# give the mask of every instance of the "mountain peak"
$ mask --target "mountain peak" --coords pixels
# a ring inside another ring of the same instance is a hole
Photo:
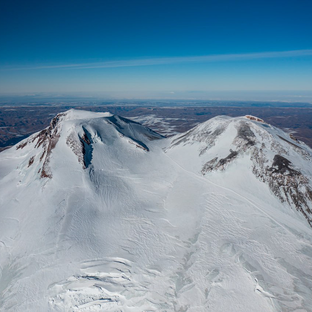
[[[201,124],[184,134],[174,137],[168,150],[182,147],[186,152],[188,148],[192,150],[196,149],[202,165],[200,171],[204,176],[208,176],[210,172],[220,171],[224,171],[237,163],[239,158],[249,159],[249,164],[251,172],[260,180],[268,185],[273,194],[278,197],[281,202],[286,202],[292,207],[302,213],[312,227],[312,185],[311,181],[312,173],[311,166],[312,152],[310,148],[303,143],[279,129],[265,123],[262,119],[248,115],[242,117],[237,117],[219,116],[211,119]]]
[[[24,149],[27,146],[31,145],[28,167],[36,165],[35,159],[41,164],[37,171],[41,178],[52,178],[52,172],[50,166],[50,161],[51,155],[60,140],[63,140],[77,157],[83,168],[87,168],[92,162],[92,152],[94,148],[93,144],[103,143],[110,144],[113,139],[124,138],[133,145],[146,151],[149,151],[148,142],[152,140],[163,138],[161,135],[131,120],[118,116],[112,114],[108,112],[104,113],[96,113],[71,109],[72,110],[57,114],[51,121],[48,127],[16,145],[16,150]],[[37,152],[35,156],[34,152],[35,148]]]

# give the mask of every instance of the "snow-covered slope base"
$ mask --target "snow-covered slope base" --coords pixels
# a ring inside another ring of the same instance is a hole
[[[72,110],[55,117],[48,128],[34,135],[0,154],[0,309],[4,311],[229,311],[237,312],[264,311],[312,311],[312,251],[311,202],[312,152],[308,147],[281,131],[251,116],[238,118],[219,117],[211,119],[186,133],[172,138],[165,138],[135,122],[107,113],[94,113]]]

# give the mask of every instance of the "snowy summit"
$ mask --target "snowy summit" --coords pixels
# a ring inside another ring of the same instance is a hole
[[[167,138],[136,122],[112,114],[70,110],[53,117],[49,127],[0,153],[0,311],[208,311],[215,312],[312,311],[312,150],[303,143],[254,116],[233,118],[222,116],[213,118],[182,134]]]

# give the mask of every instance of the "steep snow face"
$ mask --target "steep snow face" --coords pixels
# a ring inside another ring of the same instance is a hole
[[[0,309],[6,311],[246,311],[312,311],[312,230],[305,218],[308,214],[311,171],[311,150],[279,130],[251,116],[239,118],[216,117],[184,134],[167,139],[135,122],[107,113],[95,113],[72,110],[55,116],[48,128],[34,135],[12,148],[0,153]],[[293,193],[299,194],[296,204]]]
[[[231,118],[224,116],[214,118],[182,135],[177,136],[172,140],[171,145],[168,150],[179,149],[175,147],[182,145],[185,152],[189,149],[200,156],[200,161],[195,164],[201,166],[200,171],[203,175],[207,175],[213,171],[223,171],[233,163],[239,163],[238,158],[246,158],[253,174],[259,179],[267,184],[275,195],[279,198],[281,202],[286,202],[292,207],[300,212],[312,227],[312,188],[311,184],[312,170],[312,150],[303,143],[288,135],[279,129],[267,124],[261,119],[250,115],[240,118]],[[199,167],[194,167],[193,170],[199,172]],[[193,153],[191,157],[197,157]]]

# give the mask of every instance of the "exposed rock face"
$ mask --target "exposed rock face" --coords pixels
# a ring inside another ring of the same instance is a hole
[[[227,164],[231,162],[237,157],[238,153],[239,152],[230,150],[230,154],[226,157],[219,160],[218,161],[218,157],[216,157],[209,161],[204,165],[202,170],[202,174],[205,174],[206,172],[210,172],[214,170],[224,170]]]
[[[232,143],[236,150],[229,149],[229,153],[226,157],[218,159],[218,156],[209,161],[205,163],[201,171],[204,175],[208,172],[215,170],[225,170],[228,164],[234,161],[234,159],[238,157],[238,155],[245,152],[256,144],[256,136],[253,131],[252,131],[248,122],[241,121],[236,128],[237,133]],[[210,145],[215,145],[216,138],[224,132],[227,127],[223,127],[217,130],[217,135],[212,136],[213,143]]]
[[[78,162],[82,164],[83,168],[85,169],[91,164],[92,156],[92,150],[93,152],[92,144],[93,142],[91,134],[87,131],[85,127],[82,126],[82,134],[79,134],[75,132],[72,132],[67,138],[66,142],[67,144],[78,158]]]
[[[302,173],[298,170],[294,169],[293,165],[290,160],[286,158],[290,151],[288,151],[277,141],[270,135],[267,143],[263,142],[253,142],[258,144],[250,145],[251,159],[253,162],[253,173],[262,181],[268,184],[272,192],[283,202],[287,201],[289,205],[301,212],[307,220],[311,227],[312,225],[312,190],[309,179]],[[277,136],[288,143],[290,148],[293,148],[303,156],[303,152],[302,148],[287,140],[280,136]],[[267,153],[268,149],[276,153],[273,158],[269,157]],[[260,148],[258,143],[262,143]],[[265,132],[265,136],[269,135]],[[260,135],[264,133],[259,132]]]
[[[260,122],[264,122],[264,120],[254,116],[250,115],[246,115],[245,117],[251,120],[257,121]]]
[[[295,169],[293,164],[288,158],[291,153],[299,154],[298,156],[303,158],[311,162],[311,154],[298,145],[299,142],[293,143],[281,136],[277,135],[282,141],[280,142],[271,136],[269,138],[268,143],[262,142],[260,149],[259,146],[260,141],[252,150],[251,160],[253,160],[253,173],[262,181],[268,184],[271,190],[282,202],[286,202],[304,215],[311,227],[312,225],[312,192],[311,181],[299,169]],[[268,154],[268,150],[275,152],[273,159]],[[287,142],[288,148],[283,146],[281,142]]]
[[[38,172],[41,178],[52,178],[52,174],[49,168],[49,164],[51,152],[55,147],[59,139],[61,127],[60,126],[60,122],[67,113],[58,113],[51,121],[49,127],[43,130],[36,135],[31,137],[27,140],[22,142],[21,144],[17,145],[16,149],[20,149],[24,148],[27,144],[36,142],[35,147],[36,148],[42,147],[43,151],[40,157],[40,162],[42,162],[42,166],[40,168]],[[29,160],[28,166],[32,165],[34,161],[34,155]]]
[[[78,158],[78,162],[81,163],[84,169],[87,167],[85,161],[85,155],[86,153],[84,144],[88,144],[86,139],[84,135],[83,138],[79,138],[79,137],[76,132],[72,132],[67,138],[66,143],[71,149],[77,157]]]
[[[254,146],[255,144],[256,137],[254,133],[251,129],[249,124],[247,122],[241,121],[238,126],[237,129],[237,135],[235,138],[235,144],[240,148],[244,150],[245,150],[249,147]]]
[[[268,184],[272,192],[283,202],[287,201],[289,205],[294,207],[304,215],[311,227],[312,225],[312,210],[311,212],[312,204],[312,190],[308,178],[304,176],[301,172],[292,168],[292,163],[284,157],[278,154],[276,154],[273,159],[271,166],[261,167],[265,163],[260,160],[264,157],[255,157],[258,161],[253,168],[253,173],[260,179]],[[261,153],[261,152],[255,150],[254,154]]]

